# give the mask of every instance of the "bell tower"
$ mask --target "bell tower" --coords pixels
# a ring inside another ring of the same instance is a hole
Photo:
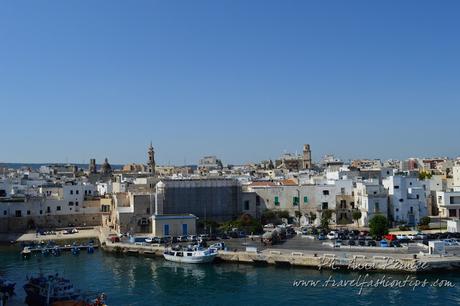
[[[155,176],[155,158],[154,153],[155,155],[154,149],[152,145],[152,143],[150,143],[148,150],[148,161],[147,166],[149,175],[151,176]]]
[[[311,152],[310,145],[308,144],[304,144],[303,151],[303,169],[309,169],[312,167]]]

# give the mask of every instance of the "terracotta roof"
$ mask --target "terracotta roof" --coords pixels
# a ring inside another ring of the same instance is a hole
[[[255,181],[248,185],[252,187],[263,186],[276,186],[273,182],[269,181]]]
[[[297,186],[298,184],[292,179],[283,179],[285,180],[281,180],[280,183],[281,185],[286,186]]]

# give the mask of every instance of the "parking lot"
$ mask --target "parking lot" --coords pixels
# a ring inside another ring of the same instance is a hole
[[[271,249],[285,249],[290,250],[313,251],[319,251],[342,250],[349,252],[366,252],[370,253],[377,252],[384,248],[378,247],[361,247],[357,245],[351,248],[347,244],[346,240],[340,248],[331,246],[323,243],[333,243],[333,240],[315,240],[307,238],[304,236],[298,235],[293,237],[272,245],[264,245],[258,237],[250,238],[233,238],[225,240],[224,241],[229,250],[244,250],[248,246],[256,246],[258,250]],[[395,248],[397,247],[391,247],[391,252],[405,254],[416,253],[427,250],[423,247],[414,242],[400,244],[404,247]],[[384,249],[390,249],[389,247]]]

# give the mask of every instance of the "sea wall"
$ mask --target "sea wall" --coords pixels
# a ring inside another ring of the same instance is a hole
[[[69,223],[75,226],[97,226],[101,225],[101,213],[95,213],[93,214],[84,214],[62,215],[54,215],[27,217],[15,217],[1,218],[0,223],[0,233],[13,233],[24,232],[30,229],[39,228],[45,229],[48,228],[59,228],[68,227]]]

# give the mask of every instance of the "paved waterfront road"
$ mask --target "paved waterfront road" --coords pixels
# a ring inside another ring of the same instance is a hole
[[[260,242],[260,238],[247,238],[229,239],[224,241],[229,249],[232,250],[236,249],[241,250],[245,249],[246,245],[255,246],[260,250],[268,249],[284,249],[289,250],[312,251],[338,251],[366,253],[381,253],[379,252],[402,254],[411,254],[418,253],[422,251],[426,252],[426,249],[414,243],[408,244],[409,248],[391,248],[391,252],[387,247],[383,252],[381,247],[358,247],[350,248],[346,246],[339,248],[335,248],[323,244],[323,242],[330,242],[329,240],[321,241],[308,239],[300,236],[296,236],[280,243],[270,246],[265,246]]]

